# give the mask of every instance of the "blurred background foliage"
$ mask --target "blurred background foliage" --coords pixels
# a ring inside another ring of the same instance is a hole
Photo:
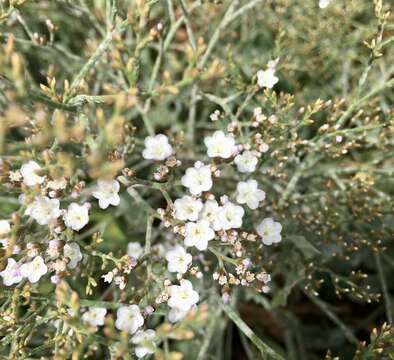
[[[55,155],[48,160],[50,171],[81,179],[97,178],[104,173],[115,173],[126,166],[143,178],[148,178],[150,165],[140,157],[143,138],[153,132],[166,132],[179,147],[183,164],[192,164],[203,151],[202,137],[214,128],[226,129],[232,121],[240,121],[245,140],[256,135],[249,127],[253,120],[253,109],[260,106],[267,119],[258,130],[270,148],[256,177],[268,195],[265,210],[284,224],[283,241],[278,247],[262,250],[262,265],[273,274],[273,288],[269,296],[242,289],[234,295],[240,316],[262,340],[288,359],[394,359],[394,333],[390,325],[393,321],[394,284],[392,278],[394,267],[394,141],[393,124],[394,24],[389,1],[351,0],[333,0],[326,9],[319,8],[317,0],[218,1],[154,0],[116,1],[0,0],[0,150],[2,158],[18,165],[27,157],[44,156],[43,150],[51,148]],[[209,308],[210,321],[199,324],[192,339],[182,339],[171,344],[171,350],[183,353],[184,359],[194,359],[209,337],[204,359],[258,359],[262,356],[236,324]],[[130,240],[144,242],[146,216],[125,193],[121,206],[108,215],[98,211],[93,214],[93,226],[79,237],[88,239],[99,229],[104,239],[99,249],[121,254]],[[273,92],[256,89],[256,72],[274,58],[279,58],[277,69],[279,80]],[[2,189],[0,213],[3,218],[19,207],[10,189]],[[152,207],[164,206],[160,192],[141,188],[140,194]],[[235,173],[225,173],[224,192],[236,183]],[[82,296],[87,282],[76,279],[69,284]],[[209,121],[209,115],[218,108],[224,117],[216,124]],[[92,261],[86,271],[94,274],[100,266]],[[92,296],[98,296],[103,289],[99,283]],[[118,161],[106,162],[108,152]],[[179,195],[179,187],[173,187],[171,195]]]

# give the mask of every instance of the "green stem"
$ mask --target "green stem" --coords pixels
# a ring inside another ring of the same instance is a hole
[[[347,325],[342,322],[335,313],[331,311],[326,303],[317,297],[305,292],[305,293],[313,303],[319,307],[327,316],[334,323],[343,331],[345,336],[351,344],[358,345],[358,340],[353,333],[353,331],[347,327]]]
[[[122,34],[127,28],[130,20],[126,19],[119,24],[113,31],[107,33],[103,41],[96,50],[94,54],[90,57],[86,64],[84,65],[71,84],[70,91],[74,89],[78,86],[88,73],[102,57],[102,56],[108,49],[110,45],[115,34]]]
[[[375,255],[375,259],[379,277],[379,279],[381,283],[382,289],[385,305],[386,313],[389,324],[393,324],[393,318],[391,306],[391,302],[390,295],[388,290],[387,283],[385,278],[381,260],[380,255],[377,251],[374,255]]]
[[[227,305],[223,305],[223,309],[227,315],[235,324],[242,333],[251,340],[254,345],[258,348],[261,353],[262,357],[266,357],[277,360],[285,360],[283,357],[262,341],[244,321],[240,317],[234,310],[233,308]]]

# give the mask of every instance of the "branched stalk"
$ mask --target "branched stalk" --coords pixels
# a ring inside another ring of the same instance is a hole
[[[82,68],[76,76],[72,83],[70,87],[70,91],[74,90],[78,86],[79,86],[82,81],[88,73],[101,58],[103,54],[107,51],[109,47],[112,42],[113,36],[116,34],[122,34],[127,28],[129,24],[129,20],[127,19],[121,22],[114,30],[107,33],[104,39],[95,52],[90,58],[87,62]]]

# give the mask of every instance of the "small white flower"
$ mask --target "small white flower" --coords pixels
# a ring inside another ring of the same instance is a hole
[[[256,166],[258,162],[258,158],[250,151],[244,151],[243,153],[236,156],[234,160],[234,162],[236,165],[239,172],[244,173],[250,173],[255,171],[256,170]]]
[[[36,256],[31,262],[25,263],[20,267],[21,274],[29,280],[29,282],[34,283],[38,282],[41,277],[47,273],[48,269],[42,257],[40,256]]]
[[[214,112],[210,114],[210,120],[213,121],[218,121],[220,116],[220,112],[219,110],[215,110]]]
[[[145,331],[141,330],[137,331],[133,337],[131,338],[131,342],[136,345],[137,345],[135,349],[135,353],[138,358],[142,358],[146,355],[155,353],[155,345],[153,341],[156,335],[155,331],[151,329],[149,329]]]
[[[236,205],[228,201],[221,208],[219,212],[219,218],[220,226],[222,230],[227,230],[236,228],[240,228],[242,225],[244,210],[241,206]]]
[[[192,282],[184,279],[180,281],[180,286],[176,285],[172,285],[170,288],[170,298],[168,301],[168,305],[172,308],[176,308],[183,312],[187,311],[195,304],[199,301],[199,296],[197,292],[193,290]]]
[[[263,143],[259,145],[259,151],[263,153],[266,153],[269,149],[269,145],[265,143]]]
[[[5,247],[7,246],[8,236],[9,235],[11,231],[11,227],[9,222],[6,220],[0,220],[0,243]]]
[[[184,311],[175,307],[171,309],[168,314],[168,320],[173,323],[177,322],[184,318],[187,314],[190,311],[188,310]]]
[[[55,179],[48,182],[47,187],[53,190],[62,190],[66,188],[67,184],[67,182],[65,178],[58,178],[60,179]]]
[[[181,178],[181,182],[183,186],[188,188],[191,194],[196,195],[200,194],[202,192],[211,190],[212,184],[212,179],[210,167],[209,165],[205,165],[201,162],[197,162],[193,167],[187,169],[185,175]]]
[[[267,70],[259,70],[257,73],[257,82],[259,87],[266,87],[270,89],[277,83],[279,79],[275,76],[275,69],[271,68],[267,68]]]
[[[115,327],[119,330],[128,332],[129,334],[133,334],[144,324],[144,320],[141,314],[139,307],[136,305],[131,305],[125,306],[120,307],[117,311],[117,318],[115,323]]]
[[[43,225],[47,225],[56,220],[61,214],[60,208],[60,204],[58,199],[51,199],[46,196],[37,196],[32,204],[30,204],[27,208],[24,214],[28,215],[37,221],[38,224]]]
[[[17,182],[21,181],[23,177],[22,176],[21,172],[18,170],[16,171],[10,171],[9,174],[9,180],[12,182]]]
[[[114,281],[115,279],[115,283],[118,287],[119,285],[119,289],[122,290],[126,287],[126,283],[125,278],[124,276],[115,276]]]
[[[64,220],[66,226],[76,231],[80,230],[88,223],[89,219],[89,204],[87,203],[80,205],[76,203],[71,203],[68,207],[66,214],[63,216]]]
[[[203,140],[207,148],[207,153],[209,157],[218,157],[222,158],[227,159],[234,155],[238,149],[235,145],[235,141],[233,137],[225,134],[223,131],[215,131],[212,136],[207,137]]]
[[[120,198],[118,194],[120,187],[120,183],[116,180],[98,180],[97,186],[92,194],[99,202],[99,207],[102,209],[106,209],[110,205],[117,206],[120,202]]]
[[[111,271],[106,274],[102,275],[101,278],[103,278],[103,281],[109,283],[111,283],[114,277],[114,273]]]
[[[63,249],[63,253],[65,257],[69,258],[71,260],[67,263],[68,267],[72,269],[76,267],[78,263],[78,262],[82,260],[82,256],[79,245],[75,242],[71,242],[73,243],[66,243]]]
[[[215,230],[220,230],[221,228],[220,224],[219,213],[221,208],[217,202],[216,200],[207,200],[204,205],[202,210],[200,214],[200,219],[208,221],[211,227]]]
[[[142,155],[145,159],[150,160],[156,160],[161,161],[167,158],[173,154],[173,147],[169,144],[167,136],[162,134],[158,134],[158,135],[146,137],[144,142],[145,146]]]
[[[331,0],[319,0],[319,7],[322,9],[326,8],[330,4]]]
[[[6,286],[10,286],[14,284],[19,283],[23,278],[23,276],[21,272],[20,265],[12,258],[8,258],[7,265],[5,269],[1,272],[0,271],[0,275],[3,279],[3,284]]]
[[[282,227],[280,223],[279,222],[275,222],[272,218],[265,218],[256,228],[257,232],[262,238],[262,242],[266,245],[270,245],[274,243],[277,243],[281,241],[281,233]]]
[[[140,243],[138,242],[129,242],[127,246],[127,254],[131,257],[137,260],[138,259],[141,257],[144,251],[144,250]]]
[[[194,199],[190,196],[186,195],[179,199],[176,199],[174,203],[175,213],[175,217],[179,220],[186,221],[184,220],[197,221],[199,213],[203,207],[203,203],[199,200]]]
[[[105,316],[107,312],[106,308],[98,307],[91,307],[93,308],[89,308],[89,310],[82,315],[82,320],[86,323],[93,327],[100,326],[104,325],[105,317]]]
[[[191,222],[186,223],[185,228],[185,238],[184,240],[185,246],[195,246],[199,250],[206,250],[210,240],[214,239],[215,235],[214,230],[210,226],[209,222],[206,220],[201,220],[195,223]]]
[[[23,164],[20,170],[21,173],[23,177],[23,181],[25,185],[30,186],[28,187],[38,185],[43,183],[45,179],[45,176],[39,176],[36,172],[41,170],[41,167],[34,161],[30,161],[25,164]]]
[[[237,185],[237,194],[236,201],[240,204],[247,204],[248,207],[253,210],[258,208],[260,202],[265,199],[266,193],[262,190],[258,189],[258,184],[256,180],[251,180],[244,182],[239,182]]]
[[[178,245],[177,246],[167,252],[165,257],[168,262],[168,264],[167,268],[169,272],[184,273],[187,271],[189,265],[192,261],[192,256],[186,252],[184,248]]]

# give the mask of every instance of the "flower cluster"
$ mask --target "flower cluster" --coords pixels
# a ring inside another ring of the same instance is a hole
[[[257,209],[265,207],[266,193],[252,176],[259,168],[260,161],[269,148],[257,135],[242,143],[237,143],[237,124],[232,124],[227,131],[217,130],[203,138],[206,154],[183,170],[179,168],[183,162],[176,150],[181,146],[162,134],[146,137],[140,153],[147,162],[156,166],[151,175],[154,181],[138,179],[135,171],[123,167],[120,174],[111,178],[100,178],[88,184],[70,177],[56,177],[50,169],[47,156],[39,162],[30,160],[13,170],[8,164],[2,174],[6,185],[20,192],[19,201],[21,211],[9,219],[0,220],[0,242],[8,254],[7,263],[0,274],[5,287],[26,283],[35,284],[47,277],[56,286],[69,276],[88,276],[88,287],[97,282],[86,272],[95,257],[101,258],[103,270],[108,269],[101,276],[103,283],[115,285],[124,298],[130,289],[135,289],[131,279],[140,267],[145,267],[149,274],[145,281],[151,280],[151,264],[165,264],[157,282],[152,287],[152,294],[144,298],[144,306],[135,299],[117,305],[115,328],[130,335],[135,355],[140,358],[153,353],[159,340],[155,330],[147,328],[150,316],[159,308],[166,308],[166,317],[170,323],[177,323],[196,311],[199,303],[205,301],[205,296],[199,292],[201,279],[207,278],[220,288],[223,301],[228,303],[234,286],[246,286],[265,293],[269,291],[270,276],[255,259],[257,250],[281,241],[281,224],[270,218],[261,218]],[[143,247],[140,241],[130,241],[121,258],[95,249],[100,241],[98,233],[94,235],[92,245],[81,240],[81,234],[92,227],[92,215],[120,205],[122,185],[126,187],[129,195],[140,197],[133,188],[140,185],[147,186],[162,191],[167,203],[166,208],[153,209],[153,216],[161,220],[161,228],[169,243],[147,244]],[[97,332],[114,316],[106,307],[92,306],[81,310],[81,320],[90,331]],[[258,86],[270,88],[278,81],[275,72],[276,60],[268,64],[268,70],[257,72]],[[40,240],[21,237],[19,223],[26,221],[28,226],[46,235]],[[171,178],[178,178],[180,189],[168,194],[161,185],[172,182]],[[223,194],[223,176],[229,173],[238,181]],[[254,117],[258,123],[265,120],[261,110],[255,108]],[[218,109],[210,117],[212,121],[218,121],[222,117]],[[69,308],[69,316],[79,315]]]
[[[32,283],[38,282],[43,275],[51,274],[51,282],[58,283],[70,270],[75,269],[83,257],[80,246],[77,242],[71,241],[73,232],[79,232],[89,224],[89,211],[92,204],[84,200],[90,195],[98,199],[99,207],[105,209],[110,205],[117,206],[121,200],[118,194],[120,187],[119,182],[115,180],[98,180],[97,185],[83,194],[81,188],[77,189],[71,187],[71,183],[64,178],[51,178],[44,168],[34,161],[31,160],[21,166],[19,170],[9,171],[8,176],[9,186],[18,187],[23,191],[19,198],[20,204],[24,210],[23,215],[35,221],[38,225],[47,227],[50,235],[42,242],[29,242],[23,245],[17,237],[9,220],[0,220],[0,233],[2,246],[20,259],[18,261],[10,256],[6,267],[0,274],[3,279],[3,283],[7,286],[19,283],[25,279]],[[75,202],[77,198],[82,199],[82,203]],[[72,200],[66,202],[67,197]]]

